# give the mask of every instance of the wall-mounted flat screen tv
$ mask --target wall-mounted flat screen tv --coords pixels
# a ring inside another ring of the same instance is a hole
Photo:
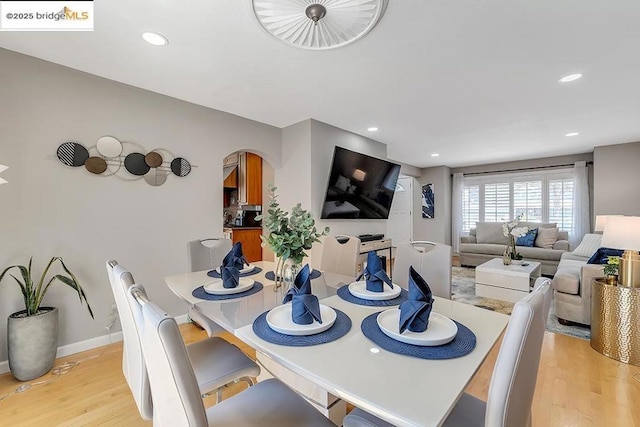
[[[321,216],[322,219],[346,218],[351,219],[387,219],[389,214],[400,170],[400,165],[384,160],[336,146]]]

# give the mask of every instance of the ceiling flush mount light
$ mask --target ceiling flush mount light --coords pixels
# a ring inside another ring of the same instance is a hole
[[[582,74],[578,73],[574,74],[566,75],[559,80],[559,82],[564,83],[571,82],[580,79],[582,76]]]
[[[374,132],[378,131],[378,128],[376,127],[369,127],[367,130],[370,132]]]
[[[168,40],[166,37],[159,33],[153,32],[143,32],[141,36],[147,42],[155,46],[163,46],[168,44]]]
[[[577,136],[580,134],[577,132],[570,132],[572,133],[568,133],[564,136],[569,137]]]
[[[252,10],[261,27],[274,37],[292,46],[304,49],[315,50],[324,50],[340,47],[356,41],[366,35],[379,21],[383,15],[389,0],[318,0],[314,2],[307,0],[252,0]]]
[[[429,156],[434,157],[439,157],[439,153],[433,153]]]

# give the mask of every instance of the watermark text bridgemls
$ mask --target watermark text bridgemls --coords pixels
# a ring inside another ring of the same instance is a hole
[[[94,16],[93,1],[0,1],[0,31],[93,31]]]

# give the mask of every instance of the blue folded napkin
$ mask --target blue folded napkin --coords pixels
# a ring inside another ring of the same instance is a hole
[[[310,269],[307,263],[295,277],[294,282],[284,298],[283,303],[292,302],[292,319],[295,324],[311,324],[315,320],[322,323],[318,298],[311,293]]]
[[[366,280],[366,290],[373,292],[384,292],[384,284],[387,283],[389,287],[393,288],[392,282],[384,270],[381,259],[376,255],[375,251],[369,251],[367,258],[367,264],[360,275],[357,277],[356,281],[359,281],[363,276]]]
[[[400,304],[400,312],[399,329],[401,334],[407,329],[413,332],[422,332],[426,330],[428,326],[429,318],[433,305],[434,300],[432,296],[432,291],[424,279],[410,266],[409,274],[408,293],[408,300]]]
[[[223,288],[234,288],[238,286],[240,277],[240,272],[235,266],[231,265],[225,267],[221,267],[221,275],[223,282]]]
[[[236,242],[232,248],[229,252],[224,258],[222,262],[221,270],[225,267],[232,265],[239,270],[245,268],[245,265],[249,265],[243,254],[242,250],[242,246],[241,242]]]

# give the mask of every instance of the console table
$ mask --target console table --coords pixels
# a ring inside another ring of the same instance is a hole
[[[361,271],[366,259],[367,254],[372,251],[378,251],[389,250],[389,260],[391,263],[392,253],[392,239],[389,238],[385,239],[384,238],[380,240],[376,240],[361,242],[358,261],[358,271]],[[391,271],[388,272],[389,277],[391,277]]]
[[[590,344],[593,349],[610,358],[640,367],[640,288],[634,288],[608,284],[605,278],[597,278],[592,281],[591,306],[591,335]]]

